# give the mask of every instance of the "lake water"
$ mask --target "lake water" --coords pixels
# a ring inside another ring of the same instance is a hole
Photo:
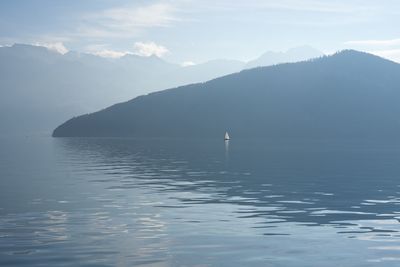
[[[381,141],[328,141],[264,140],[232,140],[227,143],[221,140],[153,140],[117,139],[61,139],[29,138],[0,138],[0,266],[200,266],[400,266],[400,144]]]

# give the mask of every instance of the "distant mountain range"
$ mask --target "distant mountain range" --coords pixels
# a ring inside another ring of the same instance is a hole
[[[43,47],[21,44],[16,44],[10,47],[0,47],[0,125],[0,135],[21,133],[28,134],[35,132],[50,132],[54,127],[72,116],[95,111],[115,103],[158,90],[188,84],[206,81],[221,76],[237,72],[248,67],[245,62],[230,60],[215,60],[191,66],[183,67],[177,64],[167,62],[157,57],[142,57],[134,55],[127,55],[118,59],[111,59],[78,52],[69,52],[63,55],[49,50]],[[263,55],[256,65],[271,64],[295,60],[299,57],[290,58],[289,52],[276,55],[268,61],[268,56]],[[311,55],[306,51],[310,49],[298,48],[304,51],[306,58]],[[311,56],[317,56],[323,53],[316,53]]]
[[[153,137],[158,138],[171,137],[176,138],[199,137],[223,138],[224,131],[229,131],[231,138],[250,137],[275,138],[281,137],[310,138],[400,138],[400,65],[373,55],[351,50],[347,50],[328,56],[303,62],[283,64],[246,70],[202,83],[189,85],[141,96],[124,103],[117,104],[103,110],[71,119],[54,130],[53,137]]]
[[[282,63],[290,63],[302,61],[309,59],[316,58],[320,57],[324,55],[321,51],[309,46],[302,46],[300,47],[296,47],[289,50],[285,52],[279,52],[269,51],[265,53],[258,58],[247,63],[244,68],[247,69],[264,66],[268,66],[277,64]]]

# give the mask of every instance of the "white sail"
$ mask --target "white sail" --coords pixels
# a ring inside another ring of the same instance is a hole
[[[224,140],[230,140],[230,138],[228,132],[226,132],[224,138]]]

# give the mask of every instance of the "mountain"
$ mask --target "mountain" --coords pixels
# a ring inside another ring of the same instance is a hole
[[[165,61],[155,56],[145,57],[129,54],[117,59],[105,58],[89,54],[72,51],[62,54],[50,50],[44,47],[21,44],[16,44],[10,47],[0,47],[0,126],[0,135],[15,135],[19,134],[28,135],[34,133],[49,133],[57,125],[71,117],[79,114],[93,112],[110,105],[164,88],[169,88],[192,83],[202,82],[240,71],[252,65],[241,61],[220,59],[185,67]],[[306,57],[307,59],[315,56],[314,49],[309,48],[296,48],[291,50],[299,52],[273,53],[268,53],[258,59],[256,66],[274,64],[280,62],[291,61]],[[296,56],[300,54],[304,57]]]
[[[128,55],[118,59],[111,59],[78,52],[69,52],[63,55],[43,47],[21,44],[16,44],[10,47],[0,47],[0,126],[0,135],[28,134],[42,132],[50,132],[56,126],[72,116],[84,113],[91,112],[118,102],[163,88],[173,87],[189,83],[204,81],[241,70],[239,64],[227,61],[222,63],[208,62],[190,67],[185,67],[167,62],[155,56],[147,57]]]
[[[274,65],[282,63],[288,63],[302,61],[323,56],[324,54],[320,51],[312,47],[308,46],[301,46],[290,49],[285,52],[277,52],[269,51],[265,53],[258,58],[254,60],[247,62],[244,68],[248,69],[257,67]]]
[[[127,102],[117,104],[97,112],[73,118],[56,128],[52,135],[56,137],[154,137],[160,138],[169,137],[205,137],[222,138],[224,132],[228,130],[232,138],[249,137],[275,138],[279,137],[326,138],[365,138],[400,137],[400,129],[400,64],[365,53],[352,50],[346,50],[333,55],[303,62],[283,64],[246,70],[203,83],[193,84],[137,97]]]
[[[241,71],[244,67],[246,63],[236,60],[232,60],[218,59],[216,60],[211,60],[204,63],[194,65],[185,67],[180,70],[181,76],[179,76],[186,80],[188,79],[194,82],[202,82],[210,80],[220,76],[215,76],[215,73],[221,73],[222,69],[225,75]],[[181,82],[185,82],[182,79]]]

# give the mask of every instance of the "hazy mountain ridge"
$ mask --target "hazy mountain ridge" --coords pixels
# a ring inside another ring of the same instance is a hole
[[[118,59],[103,58],[94,55],[70,51],[63,55],[43,47],[21,44],[16,44],[10,47],[0,47],[0,123],[4,126],[0,129],[0,134],[9,134],[39,132],[49,131],[72,116],[95,111],[115,103],[157,90],[198,82],[202,82],[231,73],[237,72],[245,68],[245,63],[233,60],[214,60],[192,66],[183,67],[177,64],[167,62],[157,57],[144,57],[133,55],[127,55]]]
[[[320,57],[324,55],[321,51],[309,46],[303,46],[299,47],[292,48],[284,52],[280,52],[268,51],[257,58],[246,63],[244,68],[246,69],[258,67],[274,65],[282,63],[290,63],[297,62]]]
[[[117,104],[98,112],[74,118],[59,126],[54,132],[53,136],[119,136],[142,137],[221,137],[227,129],[233,137],[301,137],[308,138],[365,137],[400,136],[400,107],[397,103],[400,99],[400,64],[365,53],[349,50],[334,55],[297,63],[290,63],[252,69],[218,78],[205,83],[195,84],[162,91],[139,97],[124,103]]]

